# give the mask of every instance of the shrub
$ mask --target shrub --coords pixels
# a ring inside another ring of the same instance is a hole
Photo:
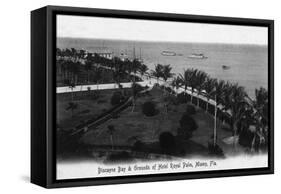
[[[179,136],[185,139],[188,139],[192,137],[192,133],[198,128],[198,126],[196,122],[192,117],[185,113],[180,120],[180,127],[178,129],[178,136]]]
[[[251,147],[253,138],[254,138],[254,133],[249,130],[242,130],[239,135],[239,139],[238,143],[242,146],[249,148]]]
[[[114,92],[111,98],[111,104],[114,106],[120,104],[123,99],[122,93],[120,92]]]
[[[144,115],[149,116],[153,116],[157,114],[157,109],[156,111],[155,103],[148,101],[149,102],[145,102],[142,107],[142,111]]]
[[[164,132],[160,134],[159,139],[159,143],[161,148],[164,152],[169,153],[174,149],[176,144],[174,135],[169,132]]]
[[[187,105],[186,109],[186,113],[190,115],[194,115],[196,112],[196,110],[194,106],[192,105]]]

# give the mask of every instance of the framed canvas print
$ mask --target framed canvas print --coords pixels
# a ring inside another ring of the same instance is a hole
[[[31,113],[31,182],[48,188],[59,187],[171,180],[246,175],[269,174],[273,173],[273,53],[274,43],[273,30],[274,24],[272,20],[250,19],[159,13],[48,6],[31,12]]]

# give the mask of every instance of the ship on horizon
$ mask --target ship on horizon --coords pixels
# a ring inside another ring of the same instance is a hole
[[[164,56],[176,56],[176,52],[170,51],[163,51],[160,53]]]
[[[209,58],[202,53],[192,53],[192,54],[188,56],[188,58],[195,59],[205,59]]]

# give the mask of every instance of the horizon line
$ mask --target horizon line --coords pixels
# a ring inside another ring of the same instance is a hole
[[[57,39],[61,38],[78,39],[83,39],[88,40],[86,39],[95,40],[105,40],[118,41],[122,41],[139,42],[153,42],[166,43],[164,42],[171,43],[176,43],[183,44],[187,43],[196,44],[216,44],[233,45],[240,45],[257,46],[262,46],[266,47],[268,46],[268,42],[267,44],[251,43],[236,43],[218,42],[220,43],[212,42],[190,42],[184,41],[182,42],[178,41],[174,41],[166,40],[168,41],[158,40],[141,40],[123,39],[105,38],[101,38],[83,37],[75,37],[63,36],[59,36],[61,37],[56,37]]]

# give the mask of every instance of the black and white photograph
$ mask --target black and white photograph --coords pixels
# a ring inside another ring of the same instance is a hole
[[[280,53],[281,15],[279,2],[272,0],[251,1],[239,0],[198,0],[194,1],[178,0],[169,1],[95,0],[72,1],[66,0],[8,0],[1,3],[1,96],[1,136],[0,193],[19,193],[38,194],[50,191],[54,194],[151,194],[201,193],[230,194],[263,194],[272,193],[280,188],[281,170],[278,166],[281,162],[281,140],[281,121],[281,93],[278,89],[281,84],[281,57]]]
[[[268,27],[258,26],[170,21],[56,14],[56,54],[55,58],[56,86],[56,127],[55,131],[56,151],[56,180],[159,174],[261,168],[269,168],[269,155],[268,157],[270,124],[269,111],[269,84]]]

